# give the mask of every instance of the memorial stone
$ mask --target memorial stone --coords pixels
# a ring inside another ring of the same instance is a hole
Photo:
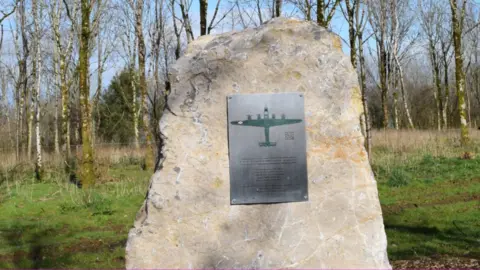
[[[363,110],[357,76],[348,58],[342,51],[340,37],[313,23],[277,17],[258,28],[212,36],[203,36],[190,44],[184,56],[177,61],[170,74],[172,88],[168,98],[169,107],[159,123],[164,136],[162,169],[152,177],[146,198],[129,233],[126,250],[126,268],[390,268],[386,250],[387,243],[376,184],[364,147],[359,121]]]

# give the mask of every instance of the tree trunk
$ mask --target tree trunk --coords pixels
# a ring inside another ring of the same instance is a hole
[[[480,92],[480,67],[477,67],[474,71],[474,82],[475,92],[477,96],[477,98],[479,98]],[[478,49],[475,53],[475,61],[476,63],[480,63],[479,60],[479,53],[478,55],[479,50]],[[476,123],[474,127],[477,128],[478,126],[477,127]],[[480,102],[479,103],[480,105]]]
[[[24,117],[26,118],[27,107],[25,101],[27,97],[28,90],[27,86],[28,82],[27,69],[27,64],[29,53],[27,34],[26,27],[25,0],[19,0],[19,6],[18,13],[20,21],[20,28],[22,39],[22,53],[21,57],[18,62],[19,75],[19,79],[17,85],[17,92],[19,97],[18,108],[17,135],[17,156],[17,161],[19,161],[23,152],[24,138]]]
[[[310,1],[311,0],[305,0],[305,18],[307,21],[311,21],[311,11],[312,7]]]
[[[81,128],[82,138],[82,153],[81,170],[80,174],[81,176],[80,181],[82,185],[82,188],[88,189],[95,183],[93,150],[91,138],[91,117],[89,100],[90,96],[89,85],[89,43],[91,34],[90,23],[91,6],[89,0],[81,0],[81,29],[79,55],[79,80],[80,102],[80,110],[82,129]]]
[[[388,111],[388,101],[387,97],[388,89],[387,81],[386,64],[387,59],[385,50],[383,42],[383,38],[380,42],[380,60],[379,64],[380,76],[381,98],[382,107],[383,115],[383,120],[382,125],[384,129],[388,128],[388,122],[389,118]]]
[[[36,103],[37,89],[36,90],[37,84],[37,67],[39,55],[39,44],[40,40],[37,37],[39,29],[38,24],[38,9],[37,0],[32,0],[32,6],[31,15],[33,15],[34,32],[33,37],[34,54],[34,58],[32,62],[32,76],[35,82],[31,89],[31,94],[30,98],[31,102],[30,107],[30,111],[28,117],[27,147],[27,158],[30,162],[32,153],[33,125],[35,115],[36,107],[37,107]]]
[[[71,155],[70,134],[70,109],[69,88],[66,77],[67,75],[67,68],[65,62],[65,58],[61,57],[60,64],[60,71],[62,75],[61,84],[61,89],[62,111],[62,131],[64,138],[64,148],[65,161],[69,164],[69,159]]]
[[[262,24],[263,24],[262,11],[260,0],[256,0],[257,14],[257,15],[259,19],[259,23]]]
[[[208,4],[208,0],[199,0],[200,12],[200,35],[202,36],[207,34],[207,14]]]
[[[172,17],[173,23],[174,33],[176,37],[175,48],[175,59],[179,59],[180,58],[181,48],[181,43],[180,36],[181,34],[177,26],[175,16],[175,0],[171,0],[170,5],[171,5],[172,13]]]
[[[470,86],[469,88],[467,83],[465,86],[466,103],[467,111],[467,118],[468,128],[471,128],[471,93]],[[466,73],[468,74],[468,70]]]
[[[465,98],[465,74],[463,68],[462,43],[461,44],[462,34],[462,29],[463,21],[465,10],[466,0],[464,1],[459,19],[457,10],[458,12],[457,4],[456,0],[450,0],[451,13],[452,19],[452,28],[454,48],[455,58],[455,72],[457,93],[459,116],[460,116],[461,144],[464,146],[468,144],[469,140],[469,133],[467,121]]]
[[[437,113],[437,129],[440,130],[442,129],[443,115],[444,113],[443,108],[441,88],[440,75],[439,65],[436,54],[435,49],[433,42],[430,38],[429,43],[429,47],[430,53],[429,51],[432,67],[433,76],[434,84],[434,96],[436,105]]]
[[[325,9],[325,5],[324,0],[318,0],[317,3],[317,24],[326,28],[328,27],[328,25],[325,20],[325,13],[324,15]]]
[[[139,127],[139,108],[137,98],[137,91],[136,84],[137,86],[136,74],[133,70],[132,72],[131,78],[132,94],[132,104],[133,118],[134,138],[134,144],[136,149],[140,149],[139,140],[139,130],[138,125]]]
[[[357,8],[355,1],[351,5],[350,0],[346,0],[345,3],[347,11],[346,10],[347,19],[349,30],[349,37],[350,53],[350,57],[351,63],[353,67],[356,71],[357,67],[356,51],[356,41],[355,20],[355,8]],[[361,44],[358,45],[361,46]]]
[[[402,98],[402,100],[405,112],[406,112],[407,119],[409,124],[409,128],[414,129],[414,125],[412,120],[408,106],[407,100],[407,96],[404,85],[403,72],[402,68],[400,64],[397,56],[395,52],[394,55],[394,57],[397,64],[397,66],[400,78],[400,83]]]
[[[52,26],[57,50],[59,54],[60,85],[61,113],[61,126],[63,141],[63,153],[67,171],[70,170],[71,143],[70,112],[70,95],[69,91],[70,87],[73,82],[73,79],[68,80],[68,65],[73,47],[73,40],[75,33],[75,24],[71,21],[68,38],[65,47],[63,44],[61,39],[60,22],[61,9],[60,4],[60,0],[56,0],[56,4],[51,12]],[[70,20],[73,19],[66,13]],[[77,5],[77,1],[75,1],[73,5]]]
[[[326,5],[324,1],[325,0],[318,0],[317,3],[317,24],[323,27],[328,28],[337,7],[340,4],[341,0],[329,0]],[[328,11],[328,8],[330,8],[330,11]]]
[[[27,112],[28,116],[27,125],[27,160],[30,162],[32,158],[32,141],[33,127],[33,123],[35,112],[35,100],[36,94],[35,85],[33,85],[30,91],[30,104],[29,108],[30,108],[29,112]],[[31,74],[35,81],[36,79],[37,67],[37,63],[36,59],[38,56],[37,57],[37,52],[34,52],[34,56],[35,58],[32,62],[32,70]],[[34,5],[33,2],[32,5]],[[28,105],[27,102],[26,105]]]
[[[58,105],[58,95],[56,91],[54,96],[55,100],[55,106],[54,125],[54,149],[56,154],[60,154],[60,150],[59,129],[58,123],[59,119]]]
[[[41,72],[42,68],[41,63],[41,53],[40,44],[37,44],[38,48],[37,49],[38,56],[36,58],[38,68],[37,72],[35,98],[35,108],[36,112],[35,117],[35,125],[36,147],[36,154],[37,152],[35,167],[36,176],[37,180],[41,180],[42,170],[42,149],[41,145],[40,124],[40,98]],[[38,43],[41,40],[37,39]],[[38,35],[39,35],[39,30],[37,31]]]
[[[143,125],[143,131],[145,136],[147,148],[145,158],[145,170],[152,170],[154,166],[154,148],[152,143],[152,139],[149,118],[149,114],[147,100],[147,86],[145,70],[146,52],[145,44],[143,34],[143,27],[142,23],[143,13],[143,9],[144,5],[143,0],[137,0],[137,6],[135,11],[135,15],[136,25],[135,30],[138,42],[138,56],[140,79],[139,83],[140,85],[141,104],[141,108],[140,115],[142,115]]]
[[[60,85],[59,72],[58,68],[59,60],[59,56],[58,49],[55,45],[54,49],[53,60],[54,83],[53,91],[55,111],[54,114],[54,146],[55,154],[59,155],[60,153],[59,131],[58,121],[59,119],[59,115],[58,110],[59,102],[58,97],[57,86]]]
[[[99,22],[98,26],[97,47],[97,87],[96,92],[94,96],[93,107],[96,113],[96,117],[92,117],[92,145],[95,145],[97,142],[96,138],[98,137],[96,133],[100,124],[100,111],[98,107],[102,90],[103,79],[102,81],[104,69],[103,65],[102,44],[101,26]],[[97,1],[98,9],[99,11],[101,7],[101,1]]]
[[[283,0],[275,0],[275,17],[279,17],[281,16],[282,8],[282,4]]]
[[[358,47],[359,53],[358,51],[360,70],[360,82],[362,98],[362,102],[364,110],[365,135],[366,136],[365,147],[369,157],[370,162],[372,161],[371,152],[371,145],[372,147],[371,139],[371,127],[370,118],[366,96],[366,83],[365,64],[365,60],[363,50],[363,34],[362,30],[357,32]]]
[[[398,92],[394,92],[393,95],[393,101],[394,119],[394,128],[397,130],[399,130],[398,110]]]
[[[36,153],[35,172],[37,180],[41,180],[42,157],[41,150],[40,123],[40,107],[39,102],[40,102],[41,68],[41,53],[40,34],[40,30],[38,18],[38,0],[32,0],[32,8],[34,27],[35,32],[34,37],[35,41],[34,42],[36,48],[35,57],[33,64],[33,73],[35,80],[35,84],[32,90],[32,112],[34,107],[35,119],[35,125],[36,147]],[[31,137],[31,132],[30,130],[29,137]],[[31,138],[28,140],[31,141]],[[33,117],[33,111],[32,114]]]
[[[188,12],[185,5],[184,0],[180,0],[180,3],[179,3],[184,25],[187,38],[187,44],[194,40],[194,37]],[[143,0],[138,0],[141,1],[143,4]],[[137,4],[138,6],[138,1]]]
[[[447,58],[448,54],[448,51],[442,42],[442,48],[443,56],[442,54],[443,59],[444,73],[444,86],[445,90],[444,91],[445,95],[444,99],[443,120],[443,126],[445,130],[448,128],[448,112],[449,100],[450,90],[449,85],[448,64]]]
[[[394,31],[393,35],[394,35],[393,55],[395,64],[397,68],[399,74],[401,94],[402,94],[402,100],[405,112],[408,120],[409,128],[414,129],[413,122],[410,113],[407,102],[407,95],[405,89],[404,83],[403,70],[398,57],[398,43],[399,39],[398,28],[397,0],[392,0],[392,7],[392,27]],[[396,112],[397,116],[396,117],[396,129],[398,129],[398,112]]]
[[[28,161],[30,161],[32,157],[31,158],[32,152],[32,141],[33,127],[33,123],[35,112],[35,90],[35,86],[33,86],[30,95],[31,102],[30,105],[30,112],[28,113],[27,132],[27,157]],[[32,75],[35,79],[36,75],[36,64],[32,64]]]

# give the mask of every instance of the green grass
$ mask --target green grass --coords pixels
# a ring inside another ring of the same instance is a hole
[[[376,158],[380,160],[373,166],[378,184],[379,194],[383,212],[388,242],[388,252],[390,260],[407,259],[412,259],[420,257],[435,257],[439,256],[480,258],[480,159],[463,160],[459,158],[434,157],[430,155],[412,157],[409,161],[394,165],[382,163],[381,153]]]
[[[136,213],[144,198],[146,189],[151,173],[141,170],[138,165],[121,164],[108,169],[103,177],[109,181],[99,184],[89,192],[84,192],[71,183],[66,183],[62,174],[50,174],[44,182],[37,183],[28,175],[9,183],[4,182],[0,194],[0,268],[124,268],[125,243]]]

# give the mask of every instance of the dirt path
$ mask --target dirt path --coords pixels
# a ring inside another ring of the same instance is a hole
[[[425,258],[414,260],[400,260],[391,262],[393,269],[480,269],[480,259],[463,258],[439,257],[441,258]]]

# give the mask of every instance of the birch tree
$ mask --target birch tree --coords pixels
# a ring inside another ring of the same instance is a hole
[[[403,71],[399,58],[399,43],[401,33],[399,32],[399,28],[397,8],[398,8],[397,4],[397,0],[392,0],[391,4],[392,26],[393,47],[392,52],[395,64],[399,74],[400,86],[402,97],[402,101],[408,122],[409,128],[413,129],[414,125],[410,113],[407,100],[407,94],[405,89]],[[398,122],[395,126],[398,127]]]
[[[192,4],[192,0],[179,0],[179,5],[184,26],[187,40],[187,44],[194,40],[194,36],[189,15],[190,8]]]
[[[370,24],[372,28],[376,42],[377,52],[377,60],[380,82],[381,98],[381,102],[383,117],[382,125],[385,130],[388,126],[389,119],[388,108],[388,91],[387,66],[388,65],[387,60],[386,35],[387,35],[387,9],[386,2],[382,0],[376,1],[369,1],[368,7],[369,9],[369,18]]]
[[[60,92],[59,87],[60,83],[60,79],[58,66],[59,62],[59,54],[58,50],[56,46],[54,46],[53,51],[53,61],[52,65],[53,73],[53,82],[54,86],[52,91],[52,95],[54,96],[55,107],[54,118],[54,146],[55,154],[59,155],[60,153],[60,138],[58,122],[59,122],[59,114],[58,109],[59,105],[58,92]]]
[[[59,82],[61,105],[61,116],[62,122],[61,126],[63,141],[63,150],[65,162],[68,166],[71,153],[71,149],[70,106],[70,89],[74,81],[69,75],[70,66],[72,61],[73,44],[75,33],[76,21],[78,9],[78,2],[74,0],[71,9],[62,7],[60,0],[52,0],[50,3],[50,9],[49,16],[51,21],[55,50],[58,55],[57,61],[58,61]],[[60,22],[65,20],[68,16],[70,20],[70,24],[66,29],[62,29]],[[62,34],[66,32],[63,36]]]
[[[18,78],[16,86],[17,98],[17,115],[16,154],[17,160],[20,160],[20,156],[24,145],[24,119],[26,114],[27,108],[25,100],[28,95],[28,86],[27,63],[30,53],[28,43],[26,28],[26,13],[25,0],[19,0],[18,3],[17,24],[16,22],[18,32],[14,38],[15,42],[18,70]],[[22,49],[18,48],[20,47],[19,40],[21,36],[21,45]]]
[[[33,68],[33,72],[35,76],[35,85],[32,92],[33,101],[32,108],[34,107],[35,113],[35,126],[36,148],[36,153],[35,172],[37,180],[41,180],[42,162],[42,152],[40,130],[40,98],[41,74],[42,70],[41,63],[41,45],[40,41],[41,35],[39,17],[39,0],[32,0],[32,6],[34,29],[34,47],[36,48]]]
[[[131,6],[130,2],[127,2],[127,5],[122,8],[124,18],[118,21],[121,34],[121,38],[120,38],[123,50],[126,54],[125,59],[129,69],[132,92],[131,101],[122,91],[122,98],[129,109],[129,111],[132,115],[133,123],[134,143],[135,149],[140,149],[140,145],[139,138],[140,134],[139,129],[139,120],[140,108],[137,97],[138,95],[138,91],[137,87],[138,83],[137,79],[138,75],[136,71],[137,43],[137,36],[135,30],[135,10]],[[133,32],[131,30],[133,26]]]
[[[441,62],[443,69],[443,84],[444,100],[443,119],[444,129],[448,129],[448,117],[449,109],[450,95],[449,68],[449,64],[453,55],[451,52],[452,39],[451,36],[451,31],[447,31],[444,29],[441,33],[440,41],[441,55]]]
[[[135,35],[137,40],[138,52],[139,77],[140,93],[140,107],[141,105],[140,115],[142,116],[143,130],[145,136],[146,144],[147,149],[145,157],[145,169],[150,170],[154,169],[154,152],[155,150],[152,143],[152,136],[151,132],[148,106],[147,99],[147,92],[146,69],[146,49],[143,31],[144,0],[136,0],[136,2],[133,0],[129,0],[130,6],[134,10],[135,22]]]
[[[436,107],[437,123],[437,129],[440,130],[446,126],[443,116],[444,114],[444,104],[440,74],[440,60],[441,56],[439,54],[440,50],[437,47],[440,42],[442,27],[443,13],[437,1],[429,0],[419,0],[418,5],[420,13],[420,19],[422,28],[428,43],[428,52],[430,63],[432,67],[433,82],[434,88],[434,95]]]
[[[466,8],[467,4],[467,0],[461,0],[462,3],[460,7],[458,5],[457,0],[450,0],[451,16],[451,25],[453,36],[453,41],[455,57],[455,69],[456,87],[458,107],[459,113],[461,142],[462,146],[468,144],[469,140],[469,132],[467,120],[465,98],[465,76],[462,51],[462,35]]]
[[[364,111],[362,117],[362,125],[365,137],[365,148],[371,161],[371,127],[366,94],[366,84],[365,65],[365,61],[363,49],[364,43],[363,35],[367,22],[366,8],[361,8],[361,0],[345,0],[345,10],[342,9],[344,16],[347,20],[349,27],[350,60],[354,69],[359,69],[359,77],[361,92],[362,103]],[[357,53],[357,43],[358,45],[358,56]]]

